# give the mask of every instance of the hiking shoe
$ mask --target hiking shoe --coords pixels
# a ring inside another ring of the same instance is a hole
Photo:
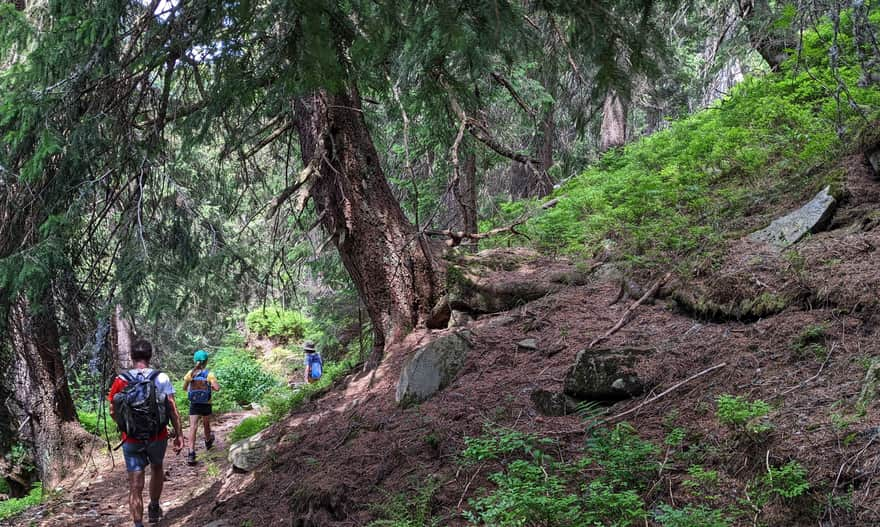
[[[206,450],[210,450],[212,447],[214,443],[215,439],[215,435],[212,433],[210,437],[205,439],[205,444]]]
[[[195,465],[196,463],[196,455],[194,451],[191,451],[187,456],[187,464],[190,465]]]
[[[155,523],[159,522],[159,521],[162,516],[163,512],[158,503],[150,503],[148,507],[148,513],[149,523]]]

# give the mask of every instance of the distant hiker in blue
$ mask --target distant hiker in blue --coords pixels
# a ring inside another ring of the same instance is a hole
[[[192,465],[196,464],[195,444],[199,418],[203,422],[205,438],[205,446],[208,451],[212,448],[215,437],[211,430],[210,419],[212,412],[212,406],[211,399],[213,391],[220,391],[220,386],[214,374],[207,369],[208,354],[203,350],[197,350],[194,354],[193,359],[196,366],[185,375],[183,383],[183,390],[187,392],[189,401],[190,427],[190,441],[191,449],[187,457],[188,464]]]
[[[320,355],[315,348],[315,343],[311,341],[305,341],[303,345],[303,349],[305,352],[305,379],[307,383],[313,383],[318,381],[322,377],[323,361]]]

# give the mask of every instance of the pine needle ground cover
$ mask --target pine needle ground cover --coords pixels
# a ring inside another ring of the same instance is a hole
[[[666,129],[605,155],[599,162],[560,187],[553,196],[561,199],[556,207],[538,215],[520,229],[536,245],[546,250],[591,255],[609,249],[640,266],[657,266],[717,247],[724,242],[764,226],[788,204],[802,202],[828,184],[839,193],[839,174],[833,161],[853,149],[854,139],[872,127],[880,114],[880,90],[875,86],[860,87],[861,68],[856,64],[829,65],[827,48],[832,39],[829,26],[804,37],[804,51],[791,59],[785,72],[747,79],[711,107],[672,124]],[[513,221],[537,204],[517,201],[503,206],[504,217],[494,220],[495,225]],[[853,58],[851,39],[842,34],[837,37],[844,52],[839,56]]]

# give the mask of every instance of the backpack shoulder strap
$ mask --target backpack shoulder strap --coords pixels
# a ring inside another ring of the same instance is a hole
[[[134,378],[131,374],[129,370],[125,370],[119,374],[119,377],[128,383],[131,383],[136,382]]]
[[[155,381],[155,380],[161,372],[158,370],[154,370],[147,376],[147,380],[151,381]]]

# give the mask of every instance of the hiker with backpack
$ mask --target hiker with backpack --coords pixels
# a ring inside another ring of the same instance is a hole
[[[143,499],[142,494],[145,482],[145,470],[148,464],[151,468],[148,514],[150,524],[158,522],[163,513],[159,503],[164,481],[163,463],[167,445],[168,436],[167,423],[171,422],[174,429],[173,449],[178,453],[184,446],[179,414],[174,399],[174,389],[168,375],[149,366],[153,351],[151,343],[141,338],[132,344],[130,355],[134,367],[120,374],[113,382],[109,394],[111,417],[116,421],[121,432],[123,454],[129,479],[129,507],[135,527],[143,527]]]
[[[317,351],[314,342],[310,341],[305,341],[303,345],[303,349],[305,353],[305,381],[308,383],[313,383],[318,381],[322,377],[323,361],[320,355]]]
[[[204,426],[205,446],[206,450],[211,450],[215,437],[211,430],[210,419],[212,412],[212,406],[211,399],[213,391],[219,391],[220,387],[215,375],[207,369],[208,354],[203,350],[197,350],[194,354],[193,359],[196,365],[184,376],[183,389],[188,393],[190,422],[190,442],[191,448],[187,458],[187,463],[193,466],[196,462],[195,443],[200,417]]]

